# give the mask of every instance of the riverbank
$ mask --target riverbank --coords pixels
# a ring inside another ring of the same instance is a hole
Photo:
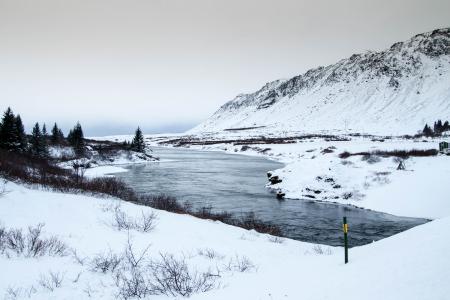
[[[121,260],[116,270],[98,267],[98,261],[106,257],[122,257],[131,246],[133,253],[144,261],[141,272],[149,263],[161,262],[161,254],[184,264],[191,274],[208,274],[212,284],[205,292],[198,291],[191,294],[191,299],[331,299],[378,299],[446,299],[450,293],[450,287],[446,284],[450,278],[450,258],[446,255],[450,250],[450,218],[434,221],[372,244],[350,249],[350,264],[344,265],[342,248],[322,246],[280,238],[245,230],[220,223],[143,207],[112,198],[99,198],[30,189],[8,182],[0,201],[0,219],[5,228],[25,229],[43,222],[42,236],[48,238],[53,236],[68,246],[65,255],[30,257],[9,251],[9,258],[4,248],[0,257],[0,289],[6,299],[115,299],[121,296],[123,279],[131,275],[126,257]],[[146,232],[138,225],[125,230],[117,225],[117,211],[136,224],[141,224],[141,216],[154,215],[153,229]],[[151,295],[155,299],[173,299],[181,296]],[[151,281],[152,275],[146,273],[145,280]]]
[[[352,205],[405,217],[440,218],[450,215],[450,202],[445,200],[450,191],[450,187],[445,182],[450,176],[450,157],[438,155],[424,157],[398,154],[399,150],[409,151],[415,149],[424,152],[430,149],[436,149],[440,139],[362,136],[318,136],[286,138],[287,143],[264,143],[251,137],[229,136],[178,136],[148,136],[148,144],[156,146],[181,146],[193,149],[261,156],[285,163],[286,167],[270,172],[274,176],[278,176],[281,182],[274,184],[267,184],[268,188],[284,192],[287,198],[296,199],[306,199]],[[363,153],[343,158],[341,153]],[[401,163],[404,169],[398,169]]]

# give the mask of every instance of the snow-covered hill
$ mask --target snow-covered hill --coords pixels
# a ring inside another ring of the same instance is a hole
[[[0,298],[5,299],[32,299],[36,300],[65,299],[184,299],[179,293],[163,295],[151,286],[154,282],[151,266],[160,266],[163,258],[168,258],[167,273],[155,274],[166,277],[167,287],[178,283],[171,274],[182,274],[181,290],[192,293],[191,299],[213,299],[217,300],[240,299],[278,300],[285,299],[337,300],[376,299],[440,300],[449,299],[450,291],[450,218],[446,217],[412,229],[397,235],[365,246],[350,249],[350,264],[343,264],[343,249],[306,243],[282,238],[277,238],[212,221],[161,211],[111,198],[95,198],[85,195],[65,194],[28,188],[9,182],[0,202],[0,229],[5,229],[19,237],[40,228],[39,241],[58,242],[61,252],[52,255],[42,251],[34,256],[5,241],[0,249]],[[117,226],[117,211],[128,220],[140,220],[141,215],[155,216],[154,228],[149,233],[136,228],[126,229]],[[193,281],[197,281],[206,274],[213,284],[206,292],[189,290]],[[27,239],[25,245],[31,244]]]
[[[189,133],[217,132],[227,129],[235,129],[257,127],[256,131],[272,132],[292,132],[347,131],[380,134],[413,134],[423,127],[425,123],[432,123],[438,119],[450,119],[450,27],[417,35],[406,41],[393,44],[390,48],[380,52],[369,52],[362,54],[355,54],[332,65],[312,69],[301,75],[296,76],[288,80],[278,80],[268,83],[253,94],[241,94],[231,101],[225,104],[212,116],[203,123],[192,129]]]

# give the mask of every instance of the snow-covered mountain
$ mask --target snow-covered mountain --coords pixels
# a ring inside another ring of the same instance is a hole
[[[313,69],[287,80],[277,80],[266,84],[259,90],[250,94],[241,94],[225,104],[207,120],[193,129],[188,133],[216,132],[224,130],[254,127],[267,132],[291,132],[348,131],[381,134],[413,134],[423,127],[425,123],[432,123],[438,119],[450,119],[450,28],[444,28],[417,35],[406,41],[393,44],[390,48],[380,52],[369,52],[362,54],[355,54],[332,65]]]

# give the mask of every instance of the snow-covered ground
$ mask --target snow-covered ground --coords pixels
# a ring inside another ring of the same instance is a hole
[[[120,166],[112,165],[105,165],[103,166],[99,166],[87,169],[86,170],[84,175],[91,178],[95,177],[108,176],[116,173],[127,172],[128,170]]]
[[[102,272],[94,266],[97,258],[126,255],[129,243],[135,256],[143,255],[142,263],[146,280],[156,280],[151,267],[161,262],[162,257],[174,257],[176,261],[185,263],[190,275],[196,278],[208,277],[213,288],[192,293],[190,299],[360,299],[450,299],[450,258],[447,254],[450,250],[450,203],[447,198],[450,188],[447,183],[450,173],[450,156],[413,157],[403,160],[406,170],[397,170],[399,160],[392,157],[370,156],[351,156],[345,159],[338,157],[341,152],[364,152],[437,148],[438,139],[410,140],[401,138],[351,137],[347,136],[347,140],[332,141],[325,138],[300,139],[290,144],[248,144],[219,143],[212,145],[184,145],[190,148],[262,156],[285,163],[285,167],[271,172],[273,176],[278,176],[283,181],[268,187],[284,191],[289,198],[305,198],[308,194],[318,201],[330,201],[367,208],[403,216],[426,217],[435,220],[386,239],[367,245],[350,249],[350,264],[343,264],[343,249],[274,237],[212,221],[160,211],[115,199],[67,194],[32,189],[9,182],[0,198],[0,223],[8,229],[23,229],[45,223],[43,230],[44,237],[55,236],[67,245],[66,256],[44,256],[32,258],[3,249],[0,255],[0,290],[7,299],[117,299],[124,284],[123,278],[130,278],[132,270],[124,257],[115,271]],[[117,227],[117,215],[135,224],[152,213],[156,214],[154,228],[147,233],[133,225],[128,231]],[[97,176],[126,170],[112,165],[90,169],[88,176]],[[160,136],[147,136],[148,144],[153,145],[181,136]],[[181,299],[180,295],[146,295],[150,299]],[[246,139],[250,136],[227,134],[214,139]],[[58,287],[52,284],[52,275],[61,281]],[[107,140],[124,139],[128,136],[104,138]],[[352,193],[346,200],[343,195]]]
[[[96,151],[95,151],[89,146],[87,147],[88,157],[79,158],[75,158],[72,147],[52,146],[49,148],[50,156],[56,159],[69,158],[57,163],[59,167],[67,169],[73,169],[74,163],[81,164],[88,167],[85,171],[84,175],[88,177],[93,177],[106,176],[110,174],[122,172],[127,172],[127,170],[120,165],[140,164],[154,162],[158,160],[158,158],[154,157],[147,153],[140,153],[132,151],[122,150],[117,150],[107,156],[101,155]]]
[[[173,255],[177,258],[184,257],[189,269],[201,272],[208,270],[215,275],[215,286],[211,291],[192,294],[191,299],[389,299],[450,299],[450,256],[446,255],[450,250],[450,217],[443,218],[369,245],[350,249],[350,264],[344,265],[343,260],[343,249],[316,245],[285,239],[280,239],[216,222],[156,210],[109,198],[94,198],[89,196],[66,194],[31,189],[7,182],[6,193],[0,199],[0,219],[4,227],[22,229],[44,223],[43,236],[55,235],[72,249],[64,256],[46,256],[32,258],[12,253],[8,259],[4,252],[0,255],[0,290],[7,299],[114,299],[119,293],[112,271],[101,272],[93,270],[93,260],[98,254],[111,252],[121,254],[131,239],[133,250],[137,256],[150,245],[143,261],[160,259],[160,253]],[[155,212],[157,217],[154,229],[147,233],[136,230],[120,230],[113,226],[117,208],[129,217],[139,218],[143,213]],[[63,279],[58,286],[45,287],[45,282],[52,282],[50,274]],[[147,297],[154,299],[182,298],[160,295]]]

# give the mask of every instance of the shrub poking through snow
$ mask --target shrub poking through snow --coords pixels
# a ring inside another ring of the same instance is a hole
[[[282,244],[284,241],[284,239],[280,237],[276,236],[270,236],[269,239],[269,241],[273,243]]]
[[[323,246],[318,244],[315,244],[312,249],[315,254],[322,255],[331,255],[332,253],[331,249],[328,247]]]
[[[164,295],[176,297],[178,296],[187,297],[195,293],[205,292],[217,287],[216,280],[219,276],[210,272],[200,272],[189,268],[186,258],[176,258],[173,254],[161,253],[159,259],[148,259],[147,254],[149,246],[140,253],[135,252],[129,238],[128,243],[119,266],[113,274],[118,291],[118,297],[123,299],[138,298],[143,298],[152,295]]]
[[[154,281],[150,286],[151,290],[157,293],[175,297],[180,296],[187,297],[195,293],[208,291],[212,289],[216,286],[215,279],[217,277],[209,272],[199,272],[190,270],[186,261],[184,258],[179,259],[170,254],[160,254],[160,259],[151,262],[150,267]]]
[[[197,254],[198,252],[198,255],[205,257],[212,260],[213,259],[220,259],[220,260],[224,258],[224,255],[222,255],[217,252],[213,249],[209,248],[205,248],[201,249],[198,249]]]
[[[155,225],[155,221],[157,217],[153,211],[147,212],[141,211],[140,216],[136,217],[132,217],[128,215],[118,207],[116,207],[114,213],[113,227],[117,228],[119,230],[136,230],[142,232],[148,232],[154,229]]]
[[[245,256],[240,257],[236,254],[235,258],[231,258],[227,264],[225,265],[225,269],[226,271],[235,272],[248,272],[256,269],[256,266]]]
[[[117,271],[116,270],[122,262],[123,261],[123,257],[122,255],[118,255],[114,253],[110,250],[106,253],[98,254],[92,259],[90,263],[91,271],[104,273]]]
[[[39,280],[39,284],[44,288],[52,292],[57,288],[61,287],[62,283],[64,279],[64,274],[63,274],[59,272],[52,272],[50,271],[48,275],[43,275],[42,273]]]
[[[8,230],[3,227],[0,228],[0,252],[9,257],[14,252],[17,256],[34,257],[38,257],[47,255],[52,256],[63,256],[67,255],[67,246],[55,236],[48,238],[43,238],[41,234],[44,224],[39,224],[35,227],[28,227],[28,232],[24,232],[20,229],[12,229]]]

